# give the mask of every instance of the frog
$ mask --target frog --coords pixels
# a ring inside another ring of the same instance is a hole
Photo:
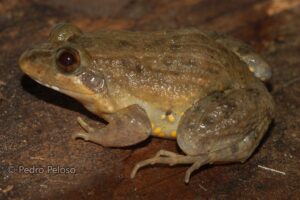
[[[28,49],[20,56],[19,63],[21,70],[35,81],[45,86],[76,99],[88,110],[106,121],[107,125],[101,128],[93,127],[81,118],[76,119],[83,130],[73,134],[71,138],[80,139],[98,144],[106,148],[120,148],[135,145],[146,140],[152,136],[164,139],[175,140],[181,152],[179,153],[161,149],[154,156],[136,163],[129,177],[134,178],[139,170],[146,166],[158,164],[172,165],[190,165],[185,174],[184,181],[188,183],[193,172],[205,165],[224,163],[245,162],[253,153],[266,133],[274,115],[274,100],[263,82],[271,78],[271,69],[265,60],[248,45],[226,34],[201,30],[196,28],[172,30],[134,31],[126,30],[103,30],[91,33],[85,33],[75,26],[69,23],[60,23],[53,28],[47,40]]]

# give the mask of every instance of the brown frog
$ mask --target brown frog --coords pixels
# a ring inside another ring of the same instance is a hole
[[[158,163],[171,165],[184,164],[191,164],[185,175],[185,182],[189,182],[190,175],[195,170],[206,164],[234,162],[238,161],[243,162],[248,159],[255,149],[269,126],[273,115],[274,104],[271,96],[263,84],[259,79],[266,80],[271,76],[270,68],[262,58],[251,50],[248,46],[232,38],[222,34],[206,32],[195,29],[151,32],[105,31],[92,34],[85,34],[70,24],[58,24],[51,33],[48,41],[25,51],[19,60],[22,71],[41,84],[68,95],[78,100],[89,110],[108,122],[106,127],[99,129],[91,127],[80,118],[77,120],[85,131],[74,134],[73,138],[79,138],[97,143],[105,147],[122,147],[136,144],[145,140],[152,135],[157,137],[175,139],[185,155],[179,154],[164,150],[160,150],[154,157],[137,163],[132,172],[132,179],[141,167]]]

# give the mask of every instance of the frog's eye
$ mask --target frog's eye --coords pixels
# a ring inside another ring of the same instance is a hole
[[[79,55],[77,51],[72,49],[61,49],[57,52],[56,57],[56,63],[58,67],[59,70],[66,73],[70,73],[75,71],[80,65],[80,59]]]

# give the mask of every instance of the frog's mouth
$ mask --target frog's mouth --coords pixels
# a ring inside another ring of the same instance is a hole
[[[61,89],[56,86],[47,84],[46,83],[42,83],[42,82],[32,77],[30,77],[38,83],[42,85],[52,89],[56,91],[58,91],[63,93],[68,90]]]
[[[89,90],[81,84],[78,84],[76,92],[75,90],[67,89],[63,87],[59,87],[45,83],[33,78],[35,81],[44,86],[69,96],[77,100],[83,104],[89,111],[96,114],[109,113],[113,112],[113,106],[110,104],[112,103],[99,95],[101,94],[97,94]],[[79,83],[78,79],[76,82]]]
[[[34,79],[35,81],[44,86],[52,89],[61,93],[65,94],[78,100],[84,103],[84,104],[88,104],[86,103],[95,99],[91,97],[95,94],[81,93],[83,92],[76,92],[68,89],[62,88],[52,85],[47,84],[40,81],[36,79]]]

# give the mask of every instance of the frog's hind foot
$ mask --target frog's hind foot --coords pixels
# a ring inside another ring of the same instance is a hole
[[[138,170],[143,167],[150,165],[159,164],[167,164],[171,166],[181,164],[192,164],[192,165],[187,171],[185,177],[185,182],[188,183],[192,172],[198,169],[202,166],[208,163],[208,159],[207,156],[190,156],[177,154],[169,151],[163,150],[159,150],[154,157],[138,162],[133,169],[131,173],[131,178],[134,178]]]

